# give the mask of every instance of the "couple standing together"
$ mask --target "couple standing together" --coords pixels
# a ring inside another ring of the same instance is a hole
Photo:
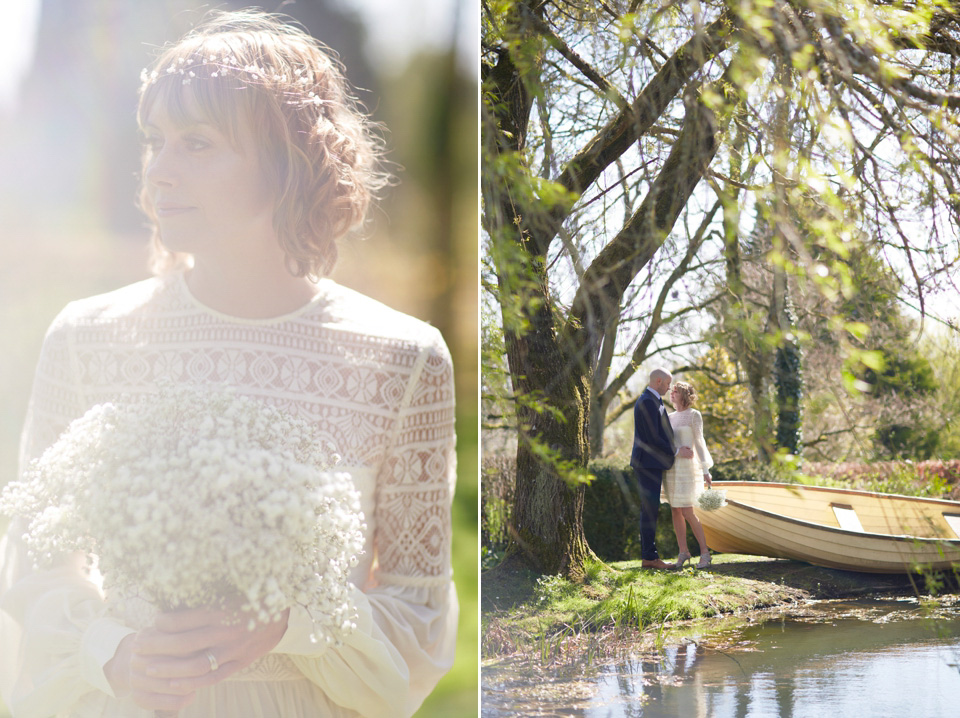
[[[634,406],[635,432],[631,461],[638,483],[641,504],[640,529],[642,566],[646,568],[668,569],[681,568],[691,557],[686,542],[686,523],[690,525],[702,553],[698,568],[706,568],[711,561],[701,525],[692,507],[705,482],[709,486],[711,482],[709,470],[713,462],[703,438],[703,423],[701,413],[692,407],[697,396],[692,386],[684,382],[676,382],[671,389],[672,375],[661,368],[650,373],[649,383]],[[675,564],[668,564],[659,557],[655,541],[656,528],[662,490],[671,507],[673,524],[680,553]],[[663,395],[669,395],[676,411],[668,415],[663,403]]]

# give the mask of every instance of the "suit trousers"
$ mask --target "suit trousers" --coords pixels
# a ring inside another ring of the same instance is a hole
[[[648,561],[655,560],[659,558],[655,540],[660,504],[661,489],[664,471],[660,470],[633,466],[638,485],[640,502],[640,514],[639,529],[641,544],[641,558]]]

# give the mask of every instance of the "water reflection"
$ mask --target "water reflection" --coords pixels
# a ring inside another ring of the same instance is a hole
[[[483,718],[514,716],[581,716],[588,718],[820,718],[827,716],[866,715],[876,718],[919,716],[926,718],[955,718],[960,701],[960,610],[945,608],[929,619],[915,603],[883,601],[816,604],[803,611],[742,627],[727,635],[668,647],[658,656],[633,656],[610,665],[588,666],[577,664],[545,669],[527,664],[504,662],[483,668]]]

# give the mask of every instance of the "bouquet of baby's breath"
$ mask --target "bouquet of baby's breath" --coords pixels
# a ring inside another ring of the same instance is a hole
[[[711,489],[707,489],[698,496],[698,507],[705,511],[714,511],[719,509],[726,505],[726,492],[722,490]]]
[[[314,437],[310,425],[258,401],[225,390],[166,385],[159,392],[95,406],[82,416],[0,496],[0,510],[29,519],[25,541],[41,567],[63,552],[80,551],[97,557],[107,593],[144,598],[162,611],[199,607],[230,608],[266,623],[297,603],[308,608],[318,627],[314,640],[335,643],[353,629],[356,611],[346,577],[363,545],[363,519],[350,474],[330,470],[337,458],[326,453]]]

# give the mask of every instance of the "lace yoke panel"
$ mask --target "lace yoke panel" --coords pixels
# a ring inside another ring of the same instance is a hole
[[[671,424],[675,430],[682,427],[691,427],[697,424],[698,420],[702,427],[702,419],[698,412],[690,409],[671,413],[669,417]]]
[[[450,502],[455,475],[453,374],[449,354],[437,330],[325,279],[315,300],[298,312],[276,320],[242,320],[220,315],[196,303],[179,275],[166,278],[148,280],[115,292],[70,304],[55,321],[47,335],[38,367],[22,448],[22,460],[39,455],[71,421],[91,407],[126,393],[149,392],[160,379],[197,384],[225,384],[314,423],[321,438],[334,446],[344,467],[361,467],[376,475],[375,546],[379,564],[378,579],[404,585],[437,586],[447,583],[450,573]]]
[[[706,445],[703,434],[703,421],[702,414],[695,409],[689,408],[682,411],[671,413],[669,419],[674,430],[677,444],[690,446],[695,450],[697,464],[708,470],[713,464],[713,460]]]

